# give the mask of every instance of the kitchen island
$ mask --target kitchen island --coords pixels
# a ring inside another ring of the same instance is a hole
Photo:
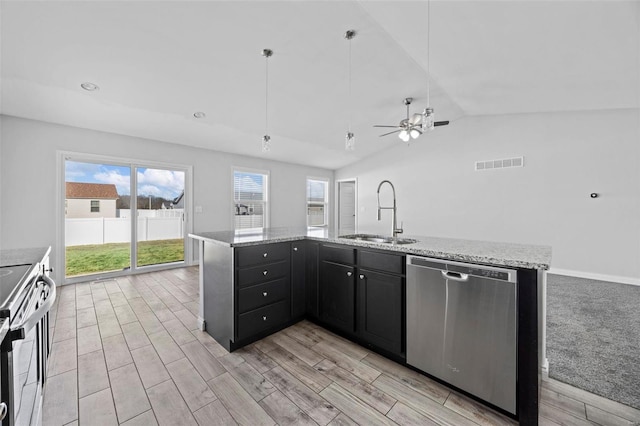
[[[514,363],[513,408],[491,404],[490,398],[469,394],[525,424],[537,424],[540,365],[544,358],[544,299],[545,273],[550,264],[551,248],[540,246],[416,236],[410,237],[416,241],[408,244],[373,242],[355,238],[343,238],[323,228],[273,228],[257,233],[227,231],[190,234],[200,245],[200,325],[227,350],[232,351],[306,318],[389,358],[411,367],[407,361],[407,259],[416,256],[463,265],[479,265],[478,272],[487,266],[509,269],[514,278],[512,330],[516,338],[513,343]],[[447,384],[431,371],[422,371]]]

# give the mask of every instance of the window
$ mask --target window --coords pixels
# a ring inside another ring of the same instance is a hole
[[[307,226],[328,226],[328,181],[324,180],[311,179],[307,179]]]
[[[100,212],[100,201],[98,200],[91,200],[91,210],[89,210],[93,213],[98,212]]]
[[[268,174],[235,170],[234,173],[234,229],[238,230],[243,229],[247,229],[260,230],[268,226],[267,213],[268,188],[267,184],[268,180]]]

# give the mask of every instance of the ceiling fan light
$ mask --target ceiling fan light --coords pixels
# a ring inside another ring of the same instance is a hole
[[[418,138],[422,133],[421,131],[415,128],[414,128],[410,130],[409,135],[414,139]]]
[[[409,132],[405,131],[407,130],[403,130],[399,133],[399,137],[402,141],[407,142],[409,142],[410,138]]]
[[[350,132],[347,132],[345,138],[345,149],[348,151],[354,151],[355,149],[355,137],[354,133]]]

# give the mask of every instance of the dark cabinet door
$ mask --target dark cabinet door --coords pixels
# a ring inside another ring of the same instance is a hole
[[[398,354],[403,353],[403,311],[404,289],[403,280],[401,276],[392,275],[375,272],[367,269],[358,270],[357,286],[358,300],[357,306],[358,318],[358,334],[364,340],[389,351]]]
[[[322,262],[320,274],[320,316],[323,321],[340,329],[346,332],[353,333],[355,328],[355,268],[353,267],[327,262]]]
[[[306,241],[306,261],[305,280],[306,312],[310,317],[318,319],[319,315],[319,259],[320,243],[312,241]]]
[[[297,241],[291,243],[291,314],[292,318],[298,318],[304,316],[306,308],[305,294],[306,274],[306,241]]]

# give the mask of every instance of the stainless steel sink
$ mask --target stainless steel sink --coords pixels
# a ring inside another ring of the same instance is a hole
[[[389,244],[398,244],[400,245],[416,243],[417,240],[405,238],[398,238],[388,237],[370,234],[355,234],[351,235],[343,235],[338,238],[342,238],[360,241]]]

